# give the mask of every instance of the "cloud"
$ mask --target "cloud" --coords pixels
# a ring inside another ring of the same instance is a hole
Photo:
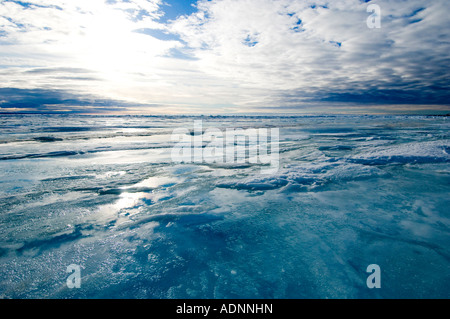
[[[135,107],[139,105],[126,103],[127,102],[101,98],[90,96],[80,96],[71,92],[59,90],[30,89],[4,88],[0,88],[0,113],[3,113],[12,111],[40,113],[68,112],[77,113],[92,113],[122,111]],[[151,105],[140,105],[143,106],[148,107]],[[151,107],[157,107],[156,104]]]
[[[56,68],[33,68],[25,71],[25,73],[34,74],[43,74],[64,73],[73,73],[77,74],[82,73],[92,73],[92,71],[90,70],[80,68],[62,67],[58,67]]]
[[[171,7],[161,0],[107,0],[31,0],[26,2],[4,1],[0,3],[0,82],[3,87],[30,89],[74,91],[91,96],[103,96],[128,103],[178,106],[184,110],[194,107],[205,112],[222,111],[252,112],[259,109],[288,110],[318,109],[322,106],[362,104],[368,106],[405,109],[405,105],[450,105],[450,43],[449,39],[450,21],[447,16],[450,3],[446,0],[380,0],[376,1],[342,0],[330,1],[316,0],[199,0],[193,8],[192,2],[175,1]],[[378,4],[381,9],[381,29],[371,29],[366,25],[368,4]]]
[[[196,56],[203,61],[203,71],[221,78],[227,78],[249,88],[261,88],[274,91],[279,95],[284,91],[290,94],[296,90],[298,98],[316,95],[317,100],[331,101],[339,96],[342,101],[347,96],[351,102],[375,102],[379,99],[413,103],[416,92],[425,97],[435,94],[440,95],[433,102],[442,103],[447,101],[449,85],[449,56],[450,48],[448,40],[449,21],[443,9],[448,7],[447,1],[379,1],[383,14],[383,28],[375,30],[367,28],[366,21],[368,14],[366,10],[367,4],[360,1],[272,1],[250,0],[244,1],[225,0],[212,2],[206,1],[199,2],[199,13],[177,20],[173,27],[190,46],[196,48]],[[391,90],[391,97],[383,97]],[[367,96],[357,100],[356,96]]]

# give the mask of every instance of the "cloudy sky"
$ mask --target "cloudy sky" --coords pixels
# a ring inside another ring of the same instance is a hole
[[[60,112],[156,114],[169,113],[324,113],[378,113],[382,112],[427,113],[450,113],[450,0],[376,0],[372,1],[350,0],[318,1],[306,0],[176,0],[29,0],[20,1],[0,0],[0,112]],[[373,11],[367,10],[372,3],[381,9],[380,28],[369,28],[367,21],[377,21]]]

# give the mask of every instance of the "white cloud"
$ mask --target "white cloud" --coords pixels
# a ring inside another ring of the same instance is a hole
[[[441,94],[449,89],[449,20],[447,16],[449,5],[448,0],[382,0],[369,2],[380,5],[382,12],[382,29],[369,29],[366,24],[368,3],[357,0],[315,1],[309,0],[200,0],[197,5],[198,10],[189,16],[182,16],[168,24],[162,24],[158,19],[162,14],[162,1],[156,0],[111,1],[107,4],[101,0],[72,1],[68,0],[34,0],[29,2],[40,6],[27,8],[11,1],[0,2],[0,57],[0,64],[10,69],[0,72],[0,79],[5,86],[74,88],[104,95],[139,102],[215,106],[228,105],[243,110],[260,107],[313,105],[312,101],[318,101],[331,95],[337,99],[369,92],[376,102],[379,92],[393,89],[419,93],[427,97],[435,86]],[[26,73],[22,71],[33,67],[67,67],[88,69],[95,73],[95,81],[60,80],[56,82],[47,75]],[[138,29],[157,29],[181,36],[179,40],[163,40],[134,31]],[[176,59],[172,53],[174,49],[196,59]]]

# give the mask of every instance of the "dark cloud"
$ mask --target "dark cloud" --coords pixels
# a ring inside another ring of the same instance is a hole
[[[123,101],[93,97],[94,96],[83,96],[73,93],[61,90],[29,89],[7,88],[0,88],[0,111],[11,109],[19,109],[19,112],[35,112],[40,113],[57,112],[61,110],[77,113],[92,113],[112,111],[122,111],[127,109],[128,107],[143,106],[142,104],[134,104]],[[158,105],[144,105],[155,107]]]
[[[87,69],[80,68],[62,67],[55,67],[53,68],[35,68],[24,71],[25,73],[34,74],[42,74],[63,73],[71,73],[75,74],[86,73],[92,73],[92,71]]]
[[[320,101],[329,102],[343,102],[365,104],[397,104],[420,105],[426,104],[441,105],[447,105],[450,101],[450,91],[446,90],[439,90],[439,88],[430,88],[427,90],[414,91],[393,89],[379,90],[370,90],[354,93],[355,92],[335,93],[329,93],[324,97],[320,99]]]

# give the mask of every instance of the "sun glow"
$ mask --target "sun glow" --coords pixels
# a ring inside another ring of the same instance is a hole
[[[139,22],[133,22],[126,11],[98,2],[97,6],[93,6],[89,15],[85,14],[73,18],[78,26],[78,32],[70,34],[67,40],[70,44],[68,49],[78,52],[77,59],[79,64],[88,69],[97,71],[99,76],[110,82],[123,83],[131,80],[130,76],[137,72],[151,71],[154,59],[164,54],[174,45],[169,42],[162,41],[147,35],[136,32],[139,28],[157,27],[152,20],[146,19]]]

